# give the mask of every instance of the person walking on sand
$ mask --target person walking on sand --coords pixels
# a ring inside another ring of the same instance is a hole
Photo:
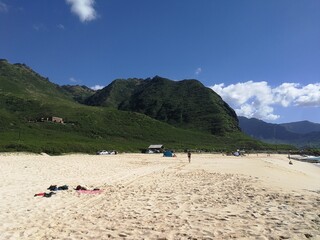
[[[187,154],[189,162],[190,164],[191,161],[191,152],[189,150]]]

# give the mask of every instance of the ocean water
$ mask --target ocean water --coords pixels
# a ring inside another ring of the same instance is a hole
[[[319,167],[320,167],[320,157],[308,157],[309,160],[317,160],[317,163],[311,163],[313,164]]]
[[[312,163],[315,165],[319,167],[320,167],[320,157],[313,157],[309,159],[315,160],[319,161],[316,163]]]

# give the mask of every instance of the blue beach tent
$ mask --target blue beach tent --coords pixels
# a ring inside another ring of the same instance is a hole
[[[163,157],[173,157],[173,152],[169,150],[167,150],[163,153]]]

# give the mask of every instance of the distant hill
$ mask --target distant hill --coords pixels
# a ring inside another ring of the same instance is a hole
[[[274,143],[279,144],[279,143],[286,144],[291,144],[300,147],[320,147],[320,131],[310,131],[312,130],[316,130],[319,124],[317,124],[306,121],[294,123],[276,124],[267,123],[263,121],[253,118],[249,119],[244,117],[238,117],[240,127],[242,131],[255,139],[270,143]],[[298,125],[301,128],[306,128],[302,131],[298,129]]]
[[[110,87],[118,90],[110,90],[112,97],[108,97],[109,103],[104,106],[90,106],[79,103],[88,97],[92,99],[104,96],[103,92],[109,88],[94,93],[89,89],[83,86],[60,86],[51,82],[47,78],[43,77],[24,64],[11,64],[5,60],[0,60],[0,151],[18,151],[45,152],[51,154],[57,154],[69,152],[80,152],[93,153],[101,149],[136,152],[153,144],[162,144],[166,147],[181,151],[188,149],[212,151],[230,151],[240,147],[252,149],[275,149],[275,147],[255,140],[243,134],[238,130],[237,121],[233,116],[234,112],[221,102],[213,109],[207,109],[210,120],[202,121],[209,123],[216,113],[231,126],[219,125],[214,129],[224,129],[224,135],[215,134],[211,131],[200,131],[193,126],[187,129],[184,123],[184,130],[177,125],[170,125],[168,121],[160,121],[145,115],[143,105],[154,99],[146,94],[146,99],[143,99],[143,92],[136,91],[130,92],[132,88],[130,84],[139,84],[140,80],[127,82],[115,81]],[[193,87],[189,98],[194,99],[195,103],[184,101],[193,106],[198,106],[199,103],[204,104],[200,99],[203,93],[207,99],[212,98],[220,101],[218,97],[202,88],[198,82],[192,80],[192,85],[186,84],[183,88]],[[166,101],[158,100],[163,104],[169,104],[168,97],[175,99],[175,95],[180,96],[178,89],[170,93],[164,92]],[[157,97],[162,91],[157,91],[156,86],[161,86],[151,80],[148,90],[153,92]],[[171,111],[175,110],[179,101],[173,100],[172,108],[165,109],[162,105],[163,112],[169,116]],[[206,110],[202,106],[198,109],[189,107],[191,113],[190,120],[194,113],[202,113]],[[168,80],[159,79],[158,81],[170,86],[166,90],[171,91],[171,86],[177,86]],[[52,117],[62,118],[64,123],[55,123],[51,121]],[[134,112],[129,110],[132,106],[140,111]],[[126,97],[134,95],[137,97],[129,97],[129,101],[125,101]],[[211,103],[204,106],[212,107]],[[186,95],[187,90],[181,92]],[[216,124],[222,123],[217,120]]]
[[[298,122],[287,123],[279,124],[284,127],[288,130],[288,131],[301,134],[305,134],[315,132],[320,132],[320,124],[309,122],[311,121],[300,121]]]
[[[87,105],[110,107],[121,110],[138,112],[153,118],[170,124],[179,127],[204,131],[217,135],[222,135],[228,132],[238,132],[239,130],[237,117],[233,109],[228,106],[215,92],[205,86],[197,80],[190,80],[174,81],[157,76],[151,79],[127,79],[115,80],[108,86],[94,94],[85,101]]]

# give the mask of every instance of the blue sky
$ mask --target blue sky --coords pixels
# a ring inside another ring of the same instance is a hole
[[[77,84],[99,88],[118,78],[145,78],[157,75],[175,80],[190,79],[198,79],[206,86],[211,88],[233,107],[239,115],[258,118],[270,122],[278,123],[305,120],[320,123],[320,0],[314,0],[136,0],[0,0],[0,58],[4,58],[13,63],[25,63],[39,73],[58,85]]]

